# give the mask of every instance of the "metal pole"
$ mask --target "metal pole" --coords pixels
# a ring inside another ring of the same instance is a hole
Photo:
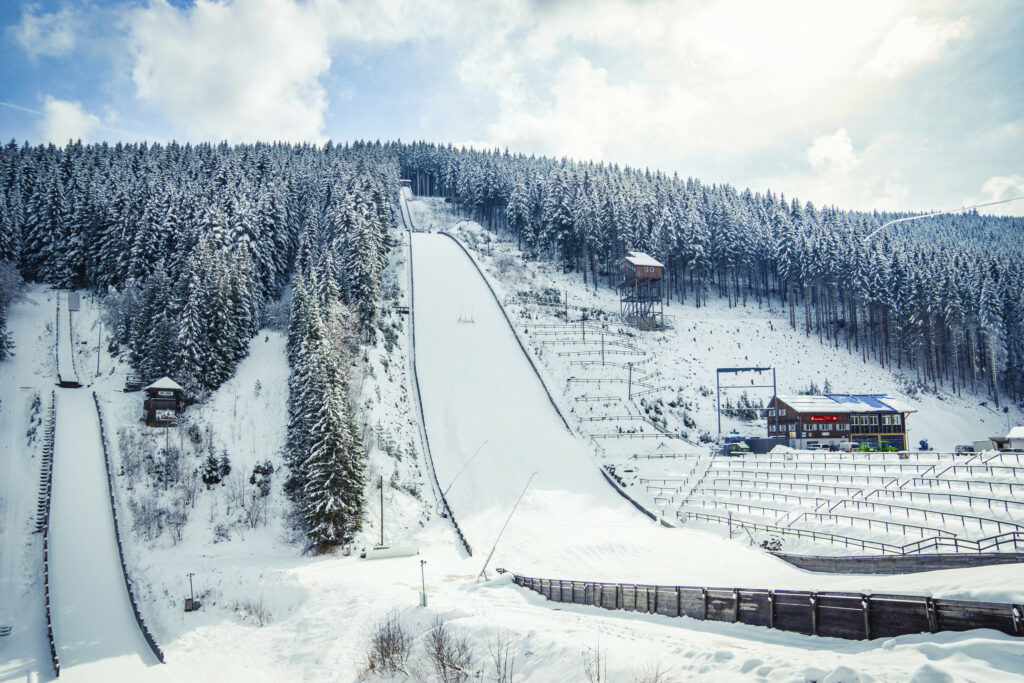
[[[721,445],[721,423],[720,400],[720,372],[716,370],[716,408],[718,428],[718,444]]]
[[[777,392],[776,377],[776,371],[774,367],[772,368],[773,376],[773,399],[775,399],[775,410],[776,438],[778,438],[779,432],[779,424]],[[787,443],[788,446],[788,440]]]
[[[606,364],[605,363],[604,339],[604,333],[602,330],[601,335],[601,357],[602,365]]]
[[[442,500],[458,478],[480,452],[484,446],[489,442],[485,440],[476,450],[471,457],[459,471],[442,493]]]
[[[421,569],[421,580],[422,584],[421,595],[421,606],[426,608],[427,604],[427,598],[425,590],[425,578],[424,567],[427,561],[420,559]]]
[[[188,574],[190,582],[190,596],[194,604],[194,599],[193,578],[194,574],[193,572],[189,572]]]
[[[380,506],[381,510],[380,515],[381,520],[380,529],[380,546],[384,547],[384,499],[383,478],[380,474]]]
[[[100,374],[101,347],[102,331],[102,321],[100,321],[99,326],[97,348],[97,372],[96,370],[97,378]]]
[[[517,500],[497,537],[477,578],[478,583],[481,577],[487,581],[486,569],[495,551],[496,547],[516,510],[537,472],[535,470],[531,475]]]
[[[631,388],[632,366],[633,364],[631,360],[628,364],[628,400],[631,400]]]

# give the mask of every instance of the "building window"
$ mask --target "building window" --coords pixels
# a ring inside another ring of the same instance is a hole
[[[775,416],[775,409],[769,409],[768,412],[768,416],[773,417]]]
[[[901,416],[898,414],[896,414],[892,416],[892,424],[896,426],[900,425],[901,423]]]
[[[890,416],[888,415],[883,415],[882,418],[882,425],[885,426],[889,426],[890,424]]]
[[[859,425],[859,416],[855,415],[851,415],[850,419],[851,421],[851,425]]]
[[[877,426],[878,424],[878,415],[871,415],[870,418],[870,422],[871,426]]]

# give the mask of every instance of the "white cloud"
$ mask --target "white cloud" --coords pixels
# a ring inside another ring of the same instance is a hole
[[[869,210],[894,210],[903,208],[910,191],[888,160],[901,153],[903,141],[895,136],[887,135],[879,136],[858,152],[854,150],[854,142],[844,128],[840,128],[833,134],[814,138],[805,153],[812,171],[784,174],[755,183],[755,189],[781,192],[790,197],[797,196],[803,201],[813,201],[817,206],[834,205],[846,209]]]
[[[967,23],[962,20],[951,22],[923,22],[915,16],[901,18],[885,36],[878,49],[864,67],[864,74],[875,75],[888,79],[894,79],[920,65],[937,58],[949,42],[963,36],[967,31]]]
[[[84,111],[80,102],[61,100],[48,95],[45,100],[43,110],[43,117],[39,122],[40,131],[43,140],[62,145],[71,140],[91,141],[93,132],[100,124],[100,119],[95,115]]]
[[[138,99],[165,115],[174,128],[192,139],[263,140],[323,140],[328,96],[322,80],[331,67],[331,51],[344,41],[354,44],[385,44],[418,38],[432,29],[426,20],[436,9],[435,2],[421,2],[407,7],[402,3],[378,3],[371,0],[309,0],[248,0],[236,2],[197,1],[190,7],[179,9],[162,0],[150,0],[149,4],[132,12],[126,20],[132,63],[131,75]]]
[[[678,167],[687,156],[697,154],[742,154],[764,146],[765,141],[831,121],[851,103],[862,103],[873,94],[850,85],[880,39],[899,17],[899,6],[876,0],[855,6],[804,0],[779,7],[770,3],[694,3],[683,0],[664,0],[639,4],[617,0],[599,0],[582,7],[577,3],[560,3],[520,15],[510,10],[484,27],[458,27],[468,44],[457,73],[467,89],[492,103],[495,111],[486,136],[492,143],[538,153],[579,155],[592,154],[630,163]],[[842,32],[824,29],[842,25]]]
[[[1024,175],[992,176],[983,183],[979,195],[965,200],[963,205],[967,206],[1009,199],[1024,196]],[[1024,216],[1024,199],[979,209],[981,213],[1000,215]]]
[[[851,139],[844,128],[839,128],[835,134],[816,138],[807,152],[807,157],[814,170],[821,172],[833,170],[845,173],[851,171],[858,163],[857,157],[853,150]]]
[[[129,39],[134,58],[132,77],[138,98],[163,113],[186,136],[197,139],[255,140],[317,140],[322,133],[327,94],[318,79],[330,66],[326,29],[309,9],[290,2],[271,0],[253,0],[230,5],[199,0],[191,9],[179,10],[159,0],[133,13],[129,19]]]
[[[34,59],[41,55],[48,56],[59,56],[67,54],[75,48],[77,20],[72,10],[66,8],[54,13],[39,13],[39,5],[29,4],[22,7],[21,23],[8,29],[9,35]]]

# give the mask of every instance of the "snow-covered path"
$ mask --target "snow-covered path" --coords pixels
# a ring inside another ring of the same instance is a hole
[[[86,390],[58,389],[50,542],[51,598],[54,634],[62,670],[61,680],[136,680],[143,674],[152,675],[146,668],[161,666],[149,649],[135,621],[123,580],[116,543],[97,418],[91,394]]]

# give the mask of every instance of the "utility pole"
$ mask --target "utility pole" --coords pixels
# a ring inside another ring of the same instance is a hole
[[[101,350],[102,328],[102,321],[100,321],[99,326],[97,346],[97,367],[96,374],[98,379],[100,373]]]
[[[383,477],[381,474],[379,479],[380,487],[380,507],[381,511],[380,516],[380,546],[384,547],[384,498]]]
[[[632,368],[634,362],[630,361],[627,363],[628,367],[628,400],[631,400],[631,390]]]

